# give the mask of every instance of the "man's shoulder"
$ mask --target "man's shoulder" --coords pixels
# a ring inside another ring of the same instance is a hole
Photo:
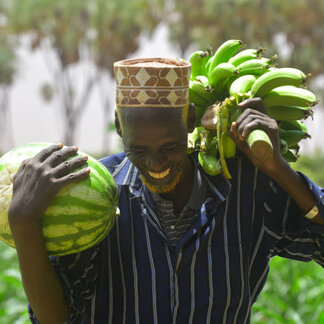
[[[109,171],[111,173],[113,173],[122,163],[126,158],[125,152],[121,152],[121,153],[110,155],[99,159],[99,162],[105,166]]]

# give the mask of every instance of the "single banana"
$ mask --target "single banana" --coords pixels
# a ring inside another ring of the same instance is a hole
[[[313,115],[313,111],[307,107],[306,107],[284,105],[282,106],[273,106],[265,107],[267,114],[271,117],[278,121],[288,121],[304,119],[308,118],[308,117]]]
[[[273,89],[281,86],[288,85],[299,87],[306,82],[306,75],[301,71],[297,69],[291,68],[279,68],[268,72],[260,76],[253,85],[251,89],[251,97],[259,97],[263,98],[269,91]]]
[[[263,74],[264,73],[270,71],[268,70],[270,66],[270,65],[263,60],[261,59],[253,59],[244,62],[237,66],[239,73],[240,76],[250,74],[256,75],[258,76]]]
[[[240,77],[233,81],[231,85],[230,84],[229,93],[232,97],[233,96],[239,93],[243,94],[249,91],[256,80],[257,79],[256,76],[248,74],[249,75],[244,75]]]
[[[207,64],[212,57],[213,56],[212,53],[211,49],[208,48],[206,51],[208,54],[203,60],[201,67],[200,74],[204,76],[208,77],[209,65],[207,67]]]
[[[220,163],[219,159],[217,159],[216,155],[208,154],[207,152],[203,152],[201,150],[198,154],[198,160],[202,168],[208,175],[215,176],[221,173],[222,168]]]
[[[299,152],[300,148],[299,144],[297,144],[290,146],[290,148],[288,149],[295,151],[297,155]]]
[[[211,142],[213,138],[213,133],[206,129],[202,126],[199,126],[198,129],[199,139],[200,137],[199,142],[197,142],[200,151],[207,152]]]
[[[282,156],[287,162],[296,162],[298,158],[298,154],[297,152],[295,153],[290,149],[288,149],[287,152],[283,153]]]
[[[198,75],[197,77],[196,75],[196,81],[198,81],[204,85],[206,87],[210,86],[209,83],[208,78],[206,76],[202,75]]]
[[[187,152],[188,154],[193,152],[194,151],[198,149],[198,145],[200,141],[199,128],[200,127],[195,127],[195,128],[192,133],[188,133],[188,137],[187,142],[188,143],[187,148]]]
[[[212,73],[215,67],[220,64],[228,61],[238,50],[243,44],[242,41],[232,39],[225,42],[217,49],[215,53],[210,59],[209,68],[208,72],[210,73],[208,74]]]
[[[233,65],[229,63],[221,63],[215,67],[210,73],[208,78],[210,85],[214,88],[217,93],[219,93],[221,89],[219,89],[224,87],[222,86],[227,79],[232,77],[238,74],[238,72],[234,65]]]
[[[193,91],[207,102],[207,105],[213,104],[214,103],[216,98],[214,89],[208,84],[208,80],[204,83],[200,81],[202,78],[194,80],[192,80],[190,82],[190,91],[191,89],[190,96]]]
[[[223,146],[224,154],[225,158],[231,158],[235,156],[236,152],[236,145],[235,143],[229,135],[230,134],[226,133],[223,136]]]
[[[237,66],[246,61],[253,59],[257,59],[261,57],[261,55],[264,50],[263,48],[259,48],[258,50],[256,49],[246,49],[242,51],[231,57],[228,63],[230,63],[237,67]]]
[[[199,86],[197,81],[194,81],[190,80],[189,83],[189,101],[197,106],[208,107],[209,104],[208,99],[207,99],[199,94],[197,91],[197,89]],[[201,86],[203,87],[202,84]]]
[[[195,104],[196,120],[196,127],[197,127],[201,125],[201,119],[203,116],[205,112],[208,107],[209,106],[203,105],[203,106]]]
[[[306,124],[299,120],[292,120],[290,121],[280,121],[279,124],[279,128],[285,130],[298,130],[302,131],[306,133],[308,133],[308,130]]]
[[[285,154],[288,150],[288,145],[286,141],[281,138],[280,139],[280,152],[281,154]]]
[[[292,146],[299,143],[302,139],[309,138],[311,136],[303,131],[297,130],[284,130],[279,128],[279,135],[280,139],[282,139],[287,142],[288,147]]]
[[[191,64],[191,79],[193,80],[197,77],[195,76],[201,75],[201,73],[203,69],[204,66],[211,55],[206,51],[196,51],[192,53],[189,59],[189,61]]]
[[[208,144],[208,147],[206,151],[200,151],[198,154],[198,158],[199,162],[203,169],[206,173],[212,176],[214,176],[220,173],[222,169],[221,164],[218,157],[217,158],[218,150],[218,143],[217,136],[214,136]]]
[[[316,104],[317,102],[316,96],[310,91],[306,89],[300,88],[293,86],[281,86],[273,89],[268,92],[263,98],[263,102],[265,107],[276,106],[282,106],[287,105],[305,107],[310,107]]]

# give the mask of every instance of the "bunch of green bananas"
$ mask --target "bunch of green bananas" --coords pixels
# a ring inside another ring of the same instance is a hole
[[[317,103],[316,96],[310,91],[305,89],[308,76],[298,69],[292,68],[279,68],[274,65],[277,55],[270,58],[262,57],[264,49],[245,49],[238,52],[243,44],[241,40],[228,40],[219,47],[213,55],[211,51],[197,51],[192,53],[189,60],[192,66],[190,85],[190,102],[195,103],[198,122],[195,130],[189,139],[189,147],[193,150],[199,150],[199,161],[206,172],[213,175],[223,172],[226,177],[230,178],[225,159],[235,156],[236,148],[228,133],[231,123],[237,119],[241,112],[237,108],[238,103],[248,98],[258,97],[262,98],[267,114],[278,122],[282,156],[289,162],[296,161],[298,157],[299,141],[309,136],[305,125],[301,120],[313,115],[311,108]],[[255,130],[248,136],[247,141],[252,151],[254,146],[256,154],[268,158],[272,153],[272,144],[266,133],[260,130]],[[201,126],[200,120],[207,108],[214,105],[215,115],[217,122],[217,130],[212,134]],[[263,150],[261,154],[257,151],[260,147]]]

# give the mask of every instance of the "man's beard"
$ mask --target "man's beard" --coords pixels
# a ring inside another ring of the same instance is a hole
[[[172,182],[165,184],[158,184],[154,183],[154,184],[147,180],[144,176],[140,175],[140,177],[143,182],[148,189],[152,192],[159,194],[167,193],[172,191],[176,186],[179,182],[181,178],[182,173],[180,170],[179,172],[175,174],[176,175],[172,178]]]

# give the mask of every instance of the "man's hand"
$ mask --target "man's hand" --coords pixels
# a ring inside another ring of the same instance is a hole
[[[252,99],[248,99],[239,104],[237,108],[242,109],[242,113],[238,119],[230,125],[230,130],[229,134],[236,144],[239,149],[246,155],[247,155],[252,162],[261,169],[266,172],[267,171],[271,172],[277,168],[278,168],[278,163],[280,164],[285,162],[280,153],[279,134],[277,122],[267,115],[261,98],[254,98]],[[273,150],[273,155],[271,159],[263,163],[255,158],[246,142],[246,139],[250,132],[255,129],[260,129],[266,132],[272,142]],[[208,108],[201,119],[202,126],[211,131],[216,132],[216,125],[217,119],[215,118],[217,110],[217,106],[215,105]]]
[[[79,156],[66,161],[69,158],[76,154],[78,148],[74,147],[69,147],[61,148],[64,146],[60,144],[53,145],[39,152],[35,157],[26,160],[22,163],[13,180],[13,196],[8,215],[11,227],[17,225],[39,220],[55,196],[63,186],[83,179],[87,177],[90,171],[89,169],[83,167],[80,171],[75,171],[76,168],[80,167],[86,163],[87,157]]]
[[[247,155],[252,162],[261,169],[265,171],[272,171],[276,167],[276,163],[282,163],[283,159],[280,153],[280,149],[278,125],[275,120],[267,115],[261,98],[252,98],[244,101],[238,105],[238,108],[244,110],[236,122],[233,122],[230,128],[230,136],[235,142],[237,146],[243,153]],[[246,142],[246,139],[250,132],[255,129],[260,129],[266,132],[272,142],[273,148],[273,154],[272,158],[265,162],[261,162],[255,158]]]

